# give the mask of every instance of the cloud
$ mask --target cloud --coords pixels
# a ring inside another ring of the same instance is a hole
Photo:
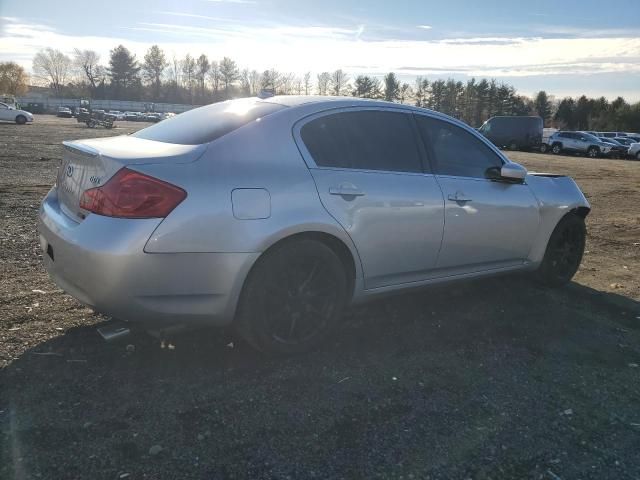
[[[237,4],[256,4],[257,2],[253,0],[205,0],[212,3],[218,3]]]
[[[427,30],[431,30],[432,28],[432,26],[428,25],[417,25],[417,28]]]
[[[369,25],[307,25],[300,23],[255,22],[240,24],[228,19],[194,15],[189,13],[169,11],[156,13],[177,18],[215,20],[210,27],[200,21],[197,25],[169,21],[132,23],[129,27],[93,35],[73,35],[46,26],[29,23],[20,19],[3,17],[3,36],[0,48],[0,61],[13,60],[30,69],[34,52],[50,45],[70,55],[77,45],[98,51],[106,64],[110,49],[121,43],[133,51],[140,60],[151,44],[158,43],[169,56],[183,57],[188,53],[195,55],[205,53],[213,59],[230,56],[242,67],[254,68],[259,71],[272,68],[295,73],[330,71],[338,68],[351,69],[352,76],[361,73],[380,75],[392,70],[404,76],[429,75],[444,77],[448,75],[507,78],[522,78],[532,76],[573,75],[585,77],[608,73],[640,75],[640,37],[581,37],[559,38],[527,37],[454,37],[435,40],[419,38],[367,38]]]

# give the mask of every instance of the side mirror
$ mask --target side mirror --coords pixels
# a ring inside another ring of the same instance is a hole
[[[501,178],[516,181],[523,182],[527,174],[526,168],[519,164],[514,162],[510,162],[505,164],[501,167],[500,174]]]

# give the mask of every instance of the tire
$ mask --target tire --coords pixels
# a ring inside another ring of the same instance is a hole
[[[540,147],[540,153],[547,153],[549,149],[548,145],[543,143]]]
[[[553,143],[552,150],[551,148],[552,153],[557,155],[562,153],[562,145],[558,143],[554,144]]]
[[[18,115],[15,120],[16,124],[20,125],[24,125],[27,121],[26,117],[23,115]]]
[[[583,256],[586,238],[586,229],[583,217],[571,213],[561,219],[550,236],[542,262],[536,273],[537,280],[542,284],[553,287],[557,287],[567,284],[577,272]]]
[[[518,149],[518,145],[515,141],[511,141],[510,143],[509,141],[509,150],[513,151],[517,151]]]
[[[316,347],[329,337],[339,324],[342,312],[347,302],[348,281],[344,266],[336,254],[326,244],[310,239],[287,241],[268,252],[257,261],[244,285],[236,319],[236,327],[241,336],[256,349],[269,354],[287,355],[305,352]]]
[[[599,156],[600,150],[596,147],[589,147],[589,149],[587,151],[587,156],[590,158],[596,158]]]

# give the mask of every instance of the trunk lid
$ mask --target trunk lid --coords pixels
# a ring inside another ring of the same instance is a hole
[[[103,185],[121,168],[133,165],[167,163],[189,163],[198,159],[206,151],[207,145],[177,145],[125,136],[64,142],[64,151],[56,182],[59,202],[62,211],[75,221],[81,222],[88,213],[79,207],[81,196],[85,190]]]

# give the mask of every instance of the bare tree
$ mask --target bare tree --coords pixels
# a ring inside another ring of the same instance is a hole
[[[210,62],[205,54],[201,54],[196,61],[196,71],[195,75],[199,85],[200,91],[200,95],[204,97],[205,88],[206,76],[210,69]]]
[[[72,60],[60,51],[49,48],[38,51],[33,60],[33,71],[36,77],[46,82],[59,94],[61,89],[65,84],[71,72]]]
[[[172,83],[177,87],[180,82],[180,63],[174,53],[171,61],[169,71],[169,78]]]
[[[249,75],[250,93],[251,96],[254,96],[258,94],[260,89],[260,75],[258,71],[254,70],[252,70]]]
[[[248,69],[243,69],[240,73],[240,83],[241,95],[246,97],[251,96],[251,88],[250,73]]]
[[[323,72],[317,75],[317,87],[319,95],[328,95],[329,84],[331,80],[331,74],[328,72]]]
[[[96,52],[92,50],[81,50],[77,48],[74,51],[74,64],[82,73],[86,78],[92,90],[96,89],[98,81],[103,75],[103,67],[99,66],[100,55]]]
[[[214,96],[218,93],[221,79],[220,70],[219,65],[217,61],[212,61],[210,66],[209,73],[209,80],[210,80]]]
[[[295,78],[295,76],[293,73],[282,74],[280,84],[280,89],[278,93],[286,95],[289,95],[293,93]]]
[[[194,89],[195,84],[196,62],[190,54],[187,54],[184,59],[181,63],[182,75],[184,85],[189,91],[191,99],[191,103],[193,103]]]
[[[331,76],[330,80],[331,94],[338,96],[342,95],[346,93],[346,89],[348,85],[349,77],[342,69],[337,69]]]
[[[311,90],[312,85],[311,84],[311,72],[306,72],[303,78],[304,86],[304,93],[305,95],[309,95]]]

